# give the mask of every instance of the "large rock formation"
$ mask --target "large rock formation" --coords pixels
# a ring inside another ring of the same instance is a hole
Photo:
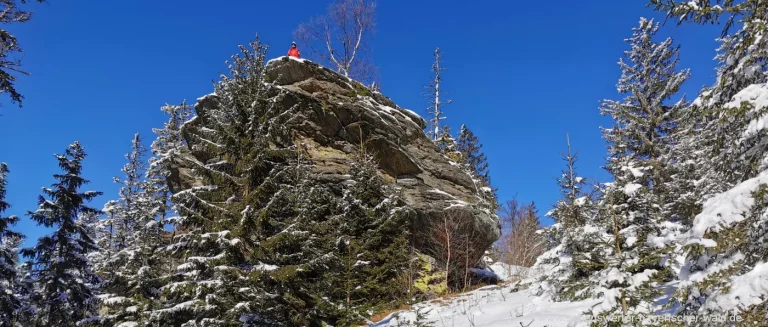
[[[484,249],[499,238],[500,232],[498,216],[484,205],[482,193],[472,178],[439,152],[438,148],[424,135],[425,122],[420,116],[411,111],[398,107],[393,101],[379,93],[371,91],[359,83],[310,61],[282,57],[268,62],[266,79],[274,83],[269,92],[272,99],[282,110],[281,124],[285,125],[290,133],[279,146],[300,145],[308,153],[318,177],[328,183],[341,183],[346,180],[350,159],[349,155],[364,146],[366,151],[374,154],[385,179],[400,186],[404,200],[413,210],[410,227],[416,236],[427,229],[430,223],[448,213],[471,217],[479,239],[475,246]],[[176,172],[178,187],[186,188],[196,183],[188,168],[180,167]],[[216,104],[215,95],[200,98],[196,106],[198,116]]]

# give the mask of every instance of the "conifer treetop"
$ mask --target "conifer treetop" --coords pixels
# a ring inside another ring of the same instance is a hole
[[[700,24],[719,24],[723,26],[720,38],[721,45],[716,58],[719,62],[717,82],[700,95],[700,99],[693,104],[719,105],[730,101],[733,96],[749,85],[768,81],[766,71],[768,67],[768,39],[762,36],[768,27],[768,2],[761,0],[698,0],[690,1],[668,0],[650,0],[648,5],[660,12],[666,13],[668,18],[676,19],[678,25],[689,22]]]
[[[29,259],[30,273],[35,287],[30,298],[36,309],[33,325],[52,325],[71,326],[90,315],[90,306],[95,300],[95,292],[101,280],[93,271],[87,254],[98,248],[85,225],[78,221],[78,217],[86,215],[99,214],[99,210],[87,206],[84,204],[103,193],[95,191],[80,192],[79,188],[89,182],[81,176],[82,168],[82,160],[87,156],[79,142],[75,142],[68,147],[64,154],[55,155],[63,173],[53,175],[56,181],[50,188],[43,188],[43,194],[39,198],[39,209],[28,213],[31,219],[43,226],[56,228],[52,234],[40,238],[35,247],[21,250],[23,255]]]
[[[58,182],[53,184],[51,188],[43,188],[43,193],[52,200],[47,200],[41,195],[39,199],[39,208],[33,212],[29,212],[30,217],[38,223],[46,227],[50,227],[54,225],[72,221],[81,213],[90,213],[99,214],[99,210],[84,205],[84,203],[92,200],[103,193],[96,191],[89,191],[78,193],[79,188],[90,182],[81,176],[82,168],[82,161],[87,156],[80,143],[76,141],[68,147],[64,154],[54,154],[63,173],[53,175]]]

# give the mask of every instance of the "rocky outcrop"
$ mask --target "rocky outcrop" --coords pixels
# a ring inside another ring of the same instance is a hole
[[[437,147],[424,135],[425,121],[420,116],[411,111],[399,107],[389,98],[335,72],[309,61],[283,57],[268,62],[266,79],[274,85],[270,88],[270,97],[280,108],[282,117],[280,121],[290,133],[279,146],[299,145],[305,149],[314,165],[314,171],[319,179],[332,183],[341,183],[346,179],[351,154],[363,147],[377,159],[381,172],[385,179],[398,185],[401,189],[404,200],[412,209],[411,226],[416,235],[447,212],[472,217],[474,221],[473,225],[480,236],[477,246],[484,249],[497,239],[500,234],[498,217],[491,211],[483,208],[481,196],[472,178],[439,152]],[[193,186],[195,182],[181,166],[176,174],[183,187]],[[196,107],[199,114],[216,103],[208,97],[200,98]]]

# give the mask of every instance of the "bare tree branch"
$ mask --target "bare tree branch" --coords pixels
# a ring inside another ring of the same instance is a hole
[[[373,33],[373,29],[375,25],[375,3],[371,0],[337,0],[328,7],[326,15],[310,19],[308,22],[300,24],[294,32],[294,36],[305,46],[311,50],[311,57],[314,57],[324,64],[335,68],[339,73],[367,84],[373,83],[375,76],[373,66],[369,55],[370,49],[366,41]]]
[[[447,68],[441,66],[441,53],[439,48],[436,48],[434,52],[435,61],[432,66],[432,72],[434,73],[434,77],[427,86],[423,86],[428,90],[425,95],[428,99],[430,104],[427,111],[431,118],[429,120],[429,129],[427,133],[433,141],[437,141],[440,137],[441,121],[445,119],[443,109],[443,105],[451,104],[451,100],[443,101],[442,102],[440,85],[442,81],[441,72]]]
[[[502,261],[508,264],[525,267],[532,267],[538,257],[543,253],[545,246],[545,240],[538,232],[541,226],[537,215],[537,211],[533,203],[527,205],[521,206],[516,199],[508,201],[502,212],[502,221],[507,230],[506,235],[502,243],[503,249],[503,254]]]
[[[435,221],[424,236],[429,245],[429,253],[446,274],[444,282],[446,289],[459,290],[465,290],[469,288],[471,283],[471,269],[476,267],[485,250],[476,246],[481,243],[480,236],[475,225],[475,218],[471,214],[458,210],[447,210]]]

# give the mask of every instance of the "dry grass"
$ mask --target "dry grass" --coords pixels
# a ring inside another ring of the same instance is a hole
[[[411,306],[409,305],[404,304],[396,308],[391,309],[382,311],[374,314],[370,319],[373,323],[378,322],[382,320],[392,313],[394,312],[407,310],[411,310]]]
[[[468,290],[464,291],[459,291],[453,292],[443,295],[438,298],[426,301],[427,303],[434,304],[441,306],[447,306],[454,300],[458,298],[464,297],[468,295],[468,292],[470,292],[485,286],[489,286],[486,284],[473,284]],[[413,309],[411,305],[404,304],[398,307],[390,309],[375,313],[375,314],[368,319],[375,323],[381,321],[389,315],[395,312],[400,311],[408,311]],[[456,301],[462,302],[466,302],[468,299],[459,299]]]
[[[456,292],[452,292],[444,295],[438,298],[426,301],[427,303],[436,304],[442,306],[448,306],[451,301],[461,297],[465,297],[469,294],[467,293],[487,285],[474,285],[466,291]],[[465,299],[459,299],[459,302],[467,300]]]

